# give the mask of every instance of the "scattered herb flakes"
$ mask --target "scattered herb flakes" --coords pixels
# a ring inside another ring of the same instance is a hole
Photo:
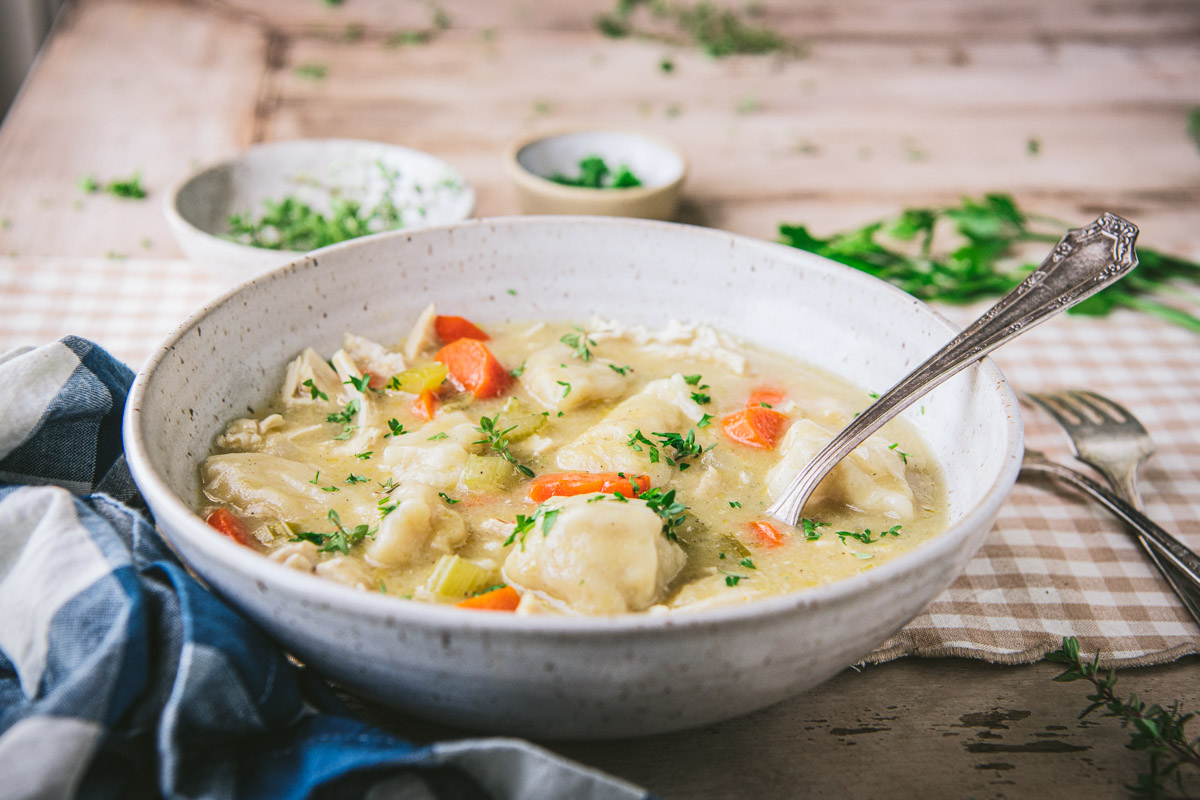
[[[642,181],[625,165],[620,165],[614,173],[602,157],[596,155],[584,157],[578,164],[579,172],[578,177],[570,177],[560,173],[553,173],[547,180],[566,186],[595,189],[616,189],[637,187],[642,185]]]
[[[711,414],[704,413],[700,421],[698,421],[696,427],[699,428],[706,428],[711,423],[714,418]]]
[[[742,504],[737,501],[729,501],[728,504],[730,508],[735,508],[739,509],[742,508]]]
[[[365,476],[351,473],[345,478],[344,482],[351,485],[355,484],[368,482],[369,479]]]
[[[560,381],[556,381],[557,384],[564,387],[562,397],[565,398],[570,394],[572,388],[570,382]]]
[[[356,376],[350,375],[347,380],[342,383],[345,385],[350,385],[356,390],[361,393],[363,393],[367,390],[370,379],[367,375]]]
[[[485,444],[511,464],[526,477],[534,477],[533,470],[519,462],[509,450],[509,444],[506,435],[517,427],[513,426],[503,430],[497,430],[496,426],[499,419],[499,413],[491,418],[485,416],[481,417],[479,426],[474,429],[483,434],[484,438],[476,441],[472,444]]]
[[[508,546],[519,540],[522,550],[524,550],[526,536],[535,526],[539,519],[543,521],[542,528],[543,536],[548,535],[557,517],[559,510],[555,508],[549,508],[543,504],[538,506],[531,515],[516,515],[516,525],[510,535],[504,542],[504,546]]]
[[[818,530],[822,527],[830,527],[831,523],[817,521],[807,518],[802,518],[802,525],[806,541],[815,541],[821,539],[821,532]]]
[[[326,418],[327,422],[346,425],[350,423],[358,412],[360,408],[360,400],[354,397],[341,411],[330,413]],[[305,381],[306,385],[312,381]]]
[[[1043,218],[1031,218],[1018,208],[1010,194],[990,194],[980,199],[964,198],[958,206],[941,208],[909,208],[896,217],[823,238],[814,237],[803,225],[780,225],[781,242],[822,255],[890,282],[920,299],[962,304],[1004,293],[1016,286],[1036,265],[1011,266],[1018,245],[1031,242],[1057,243],[1065,223],[1053,222],[1058,233],[1038,232],[1031,222],[1052,222]],[[1152,314],[1200,334],[1200,318],[1186,308],[1178,284],[1185,282],[1200,286],[1200,264],[1140,247],[1139,270],[1070,309],[1069,313],[1102,316],[1117,308],[1127,308]],[[935,227],[946,222],[961,240],[956,249],[938,253],[934,251]]]
[[[609,364],[608,367],[613,371],[622,376],[626,376],[628,372],[633,370],[632,366],[628,365],[623,367],[619,367],[614,364]]]
[[[429,31],[421,30],[398,30],[387,37],[384,42],[385,47],[392,48],[424,45],[432,40],[432,35]]]
[[[446,503],[452,505],[461,502],[459,499],[452,498],[444,492],[438,492],[438,496]]]
[[[659,63],[659,68],[662,73],[667,74],[673,73],[675,69],[675,64],[673,60],[669,58],[662,58]]]
[[[694,46],[715,59],[743,53],[752,55],[774,53],[798,55],[803,51],[775,31],[749,21],[755,15],[752,10],[741,11],[720,7],[706,0],[692,4],[644,0],[617,0],[613,10],[596,18],[596,27],[602,34],[611,38],[637,37],[665,42],[669,44]],[[635,26],[634,14],[642,6],[657,22],[643,28]],[[675,28],[673,33],[660,33],[664,22]]]
[[[355,454],[354,458],[361,460],[365,460],[369,459],[373,455],[373,451],[366,451],[361,453]]]
[[[405,430],[403,425],[395,418],[391,418],[387,422],[389,429],[389,433],[385,434],[383,438],[394,437],[398,437],[412,432]]]
[[[301,385],[310,390],[310,398],[314,400],[319,399],[326,402],[330,399],[327,394],[316,387],[314,383],[311,379],[306,379]]]
[[[428,437],[428,441],[432,441],[436,440],[447,439],[449,435],[445,432],[440,432]]]
[[[312,485],[317,485],[319,481],[320,472],[318,469],[313,479],[309,481]]]
[[[596,342],[590,338],[585,330],[578,326],[572,326],[576,332],[565,334],[560,338],[560,342],[569,347],[572,348],[574,356],[585,362],[589,362],[593,356],[590,348],[596,346]]]
[[[148,193],[141,184],[140,173],[135,172],[131,177],[124,179],[115,179],[102,184],[95,176],[89,175],[82,178],[78,181],[79,188],[86,193],[97,193],[102,191],[116,197],[128,199],[143,199],[147,197]]]
[[[728,587],[735,587],[742,580],[744,576],[733,574],[729,574],[725,576],[725,582]]]
[[[517,378],[522,376],[526,366],[526,361],[523,361],[520,366],[509,371],[510,376]]]
[[[1026,150],[1029,155],[1036,156],[1040,154],[1041,150],[1041,143],[1039,138],[1035,137],[1030,137],[1026,143]]]
[[[375,531],[365,524],[361,524],[349,529],[344,526],[337,511],[330,509],[328,513],[328,519],[335,525],[335,530],[330,533],[304,532],[297,533],[290,541],[309,541],[317,545],[319,552],[339,552],[348,556],[351,547],[367,536],[373,536]]]
[[[680,502],[676,501],[676,490],[665,491],[659,487],[654,487],[637,496],[653,511],[663,520],[663,534],[672,541],[678,541],[676,530],[682,525],[686,518],[687,506]]]
[[[326,78],[328,74],[328,69],[327,65],[321,63],[314,62],[297,65],[294,69],[293,72],[296,77],[303,80],[312,81],[320,81]]]
[[[739,561],[739,566],[740,565],[749,569],[757,569],[751,558],[747,557]]]
[[[328,493],[332,493],[340,491],[339,487],[333,486],[328,486],[324,487],[321,487],[321,490]]]
[[[513,296],[517,296],[517,290],[512,288],[510,288],[506,290],[509,295]]]
[[[889,445],[889,450],[895,451],[900,457],[903,463],[906,465],[908,464],[908,460],[909,454],[899,450],[899,442]]]

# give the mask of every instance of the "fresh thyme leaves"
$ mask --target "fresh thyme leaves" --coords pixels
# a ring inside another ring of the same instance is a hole
[[[596,347],[596,342],[589,337],[586,331],[582,328],[577,326],[573,326],[576,332],[565,334],[560,338],[560,342],[573,349],[573,355],[585,362],[589,362],[592,357],[590,347]]]
[[[524,371],[525,371],[526,363],[527,362],[523,361],[520,366],[509,371],[510,376],[517,378],[521,377]]]
[[[889,450],[895,451],[900,457],[905,465],[909,464],[908,463],[908,458],[909,454],[899,450],[899,442],[889,445]]]
[[[335,529],[332,533],[300,532],[289,541],[309,541],[317,545],[319,552],[331,552],[336,551],[348,555],[351,547],[359,542],[366,536],[374,535],[375,531],[365,524],[358,525],[351,529],[347,529],[343,524],[336,510],[330,509],[328,513],[328,519],[335,525]]]
[[[439,440],[448,438],[448,434],[445,432],[440,432],[427,438],[430,441]]]
[[[485,416],[481,417],[479,426],[474,429],[484,435],[483,439],[477,440],[472,444],[485,444],[511,464],[526,477],[534,477],[533,469],[521,464],[509,450],[509,443],[506,435],[518,426],[512,426],[503,430],[497,430],[497,425],[499,418],[499,413],[491,418]]]
[[[848,536],[864,544],[873,544],[882,541],[885,537],[890,535],[896,537],[900,536],[901,525],[896,525],[886,530],[879,532],[878,538],[872,538],[873,533],[870,528],[862,531],[836,531],[835,533],[844,545]],[[808,530],[806,524],[805,529],[807,534]]]
[[[355,430],[357,430],[358,426],[350,425],[345,425],[342,433],[332,438],[336,441],[344,441],[349,439]]]
[[[345,407],[340,411],[331,413],[326,417],[326,422],[349,425],[360,409],[360,401],[356,398],[349,401]],[[311,381],[306,381],[305,385],[311,385]],[[315,399],[315,394],[312,399]]]
[[[359,483],[365,483],[369,480],[366,476],[350,473],[343,482],[351,485]]]
[[[623,367],[619,367],[614,364],[608,364],[609,368],[618,374],[622,376],[626,376],[628,372],[633,370],[632,366],[627,365]]]
[[[126,179],[116,179],[103,183],[99,181],[92,175],[85,176],[79,180],[78,185],[83,192],[91,194],[102,191],[113,196],[126,199],[143,199],[147,197],[147,193],[140,181],[140,173],[135,172],[132,176]]]
[[[569,177],[561,173],[553,173],[548,179],[552,182],[567,186],[595,189],[619,189],[642,186],[642,181],[625,165],[620,165],[614,173],[602,157],[593,155],[583,158],[579,163],[579,177]]]
[[[1065,665],[1067,669],[1053,680],[1060,682],[1087,680],[1093,684],[1095,692],[1086,696],[1091,704],[1079,715],[1081,719],[1100,709],[1104,709],[1103,716],[1117,718],[1122,726],[1130,729],[1129,749],[1146,753],[1149,757],[1149,771],[1138,775],[1136,784],[1128,787],[1135,796],[1159,798],[1168,796],[1166,782],[1172,778],[1179,784],[1180,794],[1184,794],[1182,783],[1182,767],[1189,766],[1200,769],[1200,739],[1188,739],[1186,724],[1196,716],[1196,712],[1184,713],[1180,701],[1175,701],[1169,709],[1156,705],[1148,705],[1135,694],[1123,701],[1115,692],[1117,677],[1115,670],[1110,670],[1103,676],[1099,667],[1099,652],[1090,662],[1081,658],[1078,641],[1073,637],[1066,637],[1058,651],[1047,654],[1046,659],[1051,662]]]
[[[342,383],[345,385],[350,385],[356,390],[361,393],[365,393],[367,389],[370,380],[369,376],[365,375],[358,376],[350,375],[347,380]]]
[[[403,425],[395,418],[391,418],[387,422],[390,432],[384,435],[385,438],[392,437],[398,437],[412,432],[405,430]]]
[[[755,8],[749,8],[744,12],[720,7],[706,0],[693,4],[671,3],[660,0],[617,0],[614,10],[596,18],[596,26],[601,33],[612,38],[635,36],[675,44],[690,44],[696,46],[711,57],[720,58],[736,54],[799,53],[799,48],[774,31],[751,23],[747,19],[754,16]],[[633,16],[635,11],[643,5],[655,19],[675,25],[677,34],[663,34],[635,28]]]
[[[309,389],[311,399],[315,400],[319,398],[320,399],[327,402],[329,398],[327,394],[316,387],[315,383],[310,379],[304,381],[301,385]]]
[[[639,429],[635,429],[635,431],[628,436],[627,445],[637,452],[647,452],[651,463],[659,463],[659,452],[657,446],[646,438]]]
[[[932,209],[911,207],[896,217],[822,239],[812,235],[803,225],[780,225],[781,242],[819,254],[891,282],[920,299],[956,303],[966,303],[1007,292],[1018,284],[1036,265],[1011,266],[1020,246],[1032,242],[1056,243],[1065,224],[1028,215],[1006,194],[989,194],[979,200],[964,198],[958,206]],[[1152,314],[1200,334],[1200,320],[1193,311],[1200,299],[1180,284],[1200,285],[1200,264],[1139,247],[1139,270],[1070,309],[1070,313],[1103,316],[1120,307]],[[934,252],[935,228],[950,226],[962,241],[956,249],[941,253]],[[1058,232],[1035,231],[1033,223],[1052,223]]]
[[[560,381],[556,381],[557,384],[564,387],[562,397],[565,398],[570,394],[572,388],[570,382]]]
[[[712,415],[705,413],[695,427],[700,428],[706,428],[711,422],[714,418]]]
[[[317,485],[319,481],[320,472],[318,469],[313,479],[309,481],[312,485]]]
[[[691,393],[691,399],[698,404],[703,405],[711,402],[711,396],[701,391],[710,388],[709,385],[699,383],[702,379],[701,375],[697,374],[684,377],[685,382],[689,385],[694,387],[698,390]]]
[[[820,522],[807,518],[802,518],[802,524],[806,541],[815,541],[821,538],[821,533],[818,528],[825,527],[830,527],[832,523]]]
[[[626,444],[637,452],[647,452],[650,463],[658,463],[661,457],[668,465],[678,467],[682,472],[692,465],[685,459],[696,459],[715,446],[715,443],[706,448],[695,441],[695,428],[691,428],[686,437],[677,432],[654,432],[650,434],[660,439],[657,444],[651,441],[637,428],[629,435]],[[671,450],[671,454],[660,453],[660,449]]]
[[[355,458],[360,460],[364,460],[368,459],[373,455],[373,451],[366,451],[361,453],[355,454]]]
[[[547,536],[555,522],[560,510],[556,508],[550,508],[544,505],[539,505],[532,515],[516,515],[516,527],[505,541],[503,546],[508,546],[519,540],[522,550],[524,550],[526,536],[535,526],[538,520],[542,520],[542,530],[543,536]]]
[[[676,490],[665,491],[659,487],[654,487],[640,494],[638,498],[643,500],[649,508],[657,514],[663,521],[663,534],[672,541],[678,541],[676,530],[681,526],[686,518],[687,506],[680,502],[676,501]]]
[[[438,496],[446,503],[452,505],[461,502],[459,499],[452,498],[444,492],[438,492]]]

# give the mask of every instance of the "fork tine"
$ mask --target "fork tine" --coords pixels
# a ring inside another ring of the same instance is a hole
[[[1083,420],[1079,415],[1063,398],[1063,393],[1047,393],[1043,394],[1031,393],[1025,393],[1025,396],[1045,410],[1063,427],[1069,429],[1079,425]]]
[[[1087,390],[1074,390],[1064,393],[1069,395],[1077,402],[1089,408],[1100,417],[1101,422],[1108,420],[1128,424],[1136,420],[1129,411],[1119,404],[1108,398]]]

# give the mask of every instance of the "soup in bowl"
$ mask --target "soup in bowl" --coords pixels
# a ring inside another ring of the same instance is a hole
[[[866,655],[946,588],[981,542],[1020,468],[1020,421],[1014,396],[993,365],[985,361],[949,381],[839,466],[792,531],[761,514],[773,495],[831,433],[953,334],[951,326],[917,301],[882,282],[806,253],[717,231],[663,223],[591,218],[516,218],[479,221],[337,245],[244,285],[195,315],[162,346],[135,382],[126,416],[126,444],[132,470],[163,532],[198,575],[308,664],[367,698],[450,724],[550,738],[614,737],[679,729],[745,713],[806,689]]]

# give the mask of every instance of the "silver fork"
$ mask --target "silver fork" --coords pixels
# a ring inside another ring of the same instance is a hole
[[[1048,412],[1067,433],[1076,458],[1094,468],[1103,475],[1119,497],[1141,513],[1144,509],[1138,486],[1139,468],[1153,455],[1155,448],[1148,431],[1127,409],[1110,399],[1090,391],[1074,390],[1044,394],[1027,393],[1026,397]],[[1186,573],[1180,573],[1174,559],[1161,557],[1154,544],[1144,533],[1138,532],[1137,537],[1142,547],[1181,601],[1195,622],[1200,626],[1200,589],[1192,586]]]

